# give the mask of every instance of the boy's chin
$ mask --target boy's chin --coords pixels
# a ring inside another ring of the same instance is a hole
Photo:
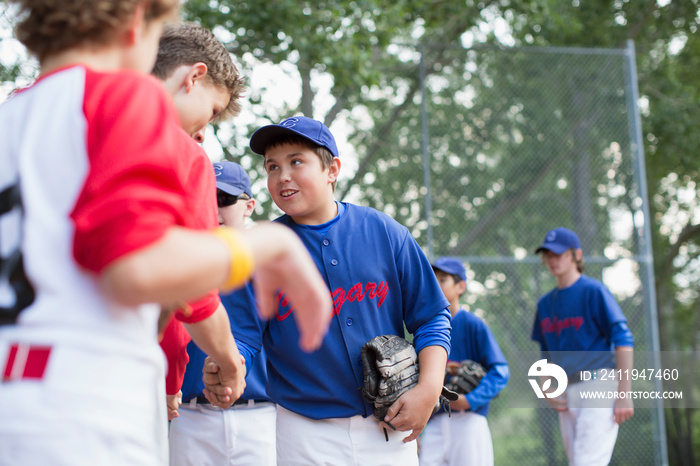
[[[303,219],[308,217],[308,215],[306,212],[298,210],[299,209],[282,209],[284,213],[296,220],[297,219]]]
[[[311,215],[308,211],[300,209],[296,209],[292,208],[286,209],[280,207],[283,212],[294,220],[296,223],[303,224],[309,223]]]

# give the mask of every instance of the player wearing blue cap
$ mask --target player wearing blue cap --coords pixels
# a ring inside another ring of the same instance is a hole
[[[545,398],[559,414],[561,433],[567,455],[571,465],[602,465],[610,462],[619,426],[634,414],[631,398],[610,399],[606,409],[586,407],[581,397],[582,391],[625,392],[630,390],[629,379],[581,381],[581,371],[595,371],[601,369],[620,369],[622,373],[631,370],[634,340],[626,319],[615,299],[604,283],[583,274],[584,267],[581,245],[578,237],[571,229],[557,228],[547,233],[543,242],[534,252],[542,254],[542,260],[557,281],[557,286],[539,299],[531,338],[539,343],[544,356],[563,368],[569,378],[566,391],[558,398]]]
[[[265,354],[261,347],[259,336],[263,325],[258,317],[252,286],[248,285],[220,298],[226,309],[240,354],[245,358],[247,374],[245,379],[246,387],[241,398],[228,409],[222,409],[211,404],[203,395],[202,371],[206,355],[193,341],[186,347],[189,358],[182,386],[182,405],[177,416],[171,423],[169,436],[170,466],[196,466],[206,464],[245,464],[267,466],[276,465],[275,430],[276,408],[266,393],[267,374]],[[249,176],[239,164],[227,161],[213,164],[216,180],[219,224],[244,230],[246,218],[250,217],[255,207]]]
[[[310,251],[332,294],[334,305],[329,332],[319,350],[309,354],[301,353],[294,342],[298,331],[292,315],[294,308],[282,292],[278,298],[277,317],[270,320],[264,333],[264,346],[268,355],[268,393],[277,403],[277,451],[279,464],[390,464],[413,465],[418,464],[416,439],[426,424],[440,395],[447,355],[450,349],[448,305],[432,272],[431,265],[408,230],[386,215],[373,209],[333,200],[333,193],[341,165],[335,141],[329,129],[320,122],[304,117],[291,117],[278,124],[260,128],[250,140],[251,150],[264,156],[268,190],[276,205],[286,213],[276,221],[294,230]],[[372,417],[373,406],[365,402],[361,393],[364,373],[360,354],[362,345],[376,336],[387,334],[404,335],[404,324],[414,337],[413,342],[419,355],[420,377],[416,386],[402,395],[390,408],[383,423]],[[389,430],[386,440],[383,428]]]
[[[465,465],[476,466],[488,466],[494,464],[493,444],[487,420],[490,402],[505,386],[509,378],[509,371],[507,362],[493,334],[484,321],[460,305],[460,299],[466,290],[466,271],[460,259],[449,257],[440,257],[432,266],[442,290],[449,302],[452,316],[451,349],[447,366],[448,370],[457,367],[463,360],[472,360],[482,365],[486,373],[476,388],[466,395],[461,394],[458,400],[450,403],[451,414],[446,416],[446,411],[442,409],[432,416],[421,436],[420,466],[440,465],[451,466]]]

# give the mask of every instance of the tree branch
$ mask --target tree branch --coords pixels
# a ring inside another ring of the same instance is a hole
[[[647,3],[647,8],[641,18],[634,24],[628,29],[627,38],[634,40],[637,38],[644,28],[644,27],[652,17],[653,13],[657,9],[657,5],[655,1],[651,1]]]
[[[672,275],[673,261],[678,255],[681,247],[684,243],[688,242],[700,236],[700,224],[693,225],[689,224],[684,227],[675,243],[671,244],[665,256],[656,279],[658,289],[659,282],[666,279]]]

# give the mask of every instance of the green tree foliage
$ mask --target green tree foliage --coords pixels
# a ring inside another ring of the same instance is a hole
[[[657,303],[662,350],[697,351],[700,338],[700,258],[697,191],[699,158],[696,131],[700,117],[699,0],[634,1],[630,0],[329,0],[316,2],[289,0],[190,0],[184,3],[183,16],[216,31],[249,76],[261,64],[275,64],[295,81],[295,89],[271,89],[251,80],[246,109],[253,115],[240,124],[220,124],[214,130],[226,157],[244,164],[258,188],[264,178],[259,158],[246,149],[248,137],[257,126],[297,113],[318,118],[331,127],[344,129],[357,164],[339,183],[336,197],[374,206],[406,225],[428,252],[470,257],[470,280],[481,288],[472,288],[467,302],[491,324],[509,358],[531,347],[529,328],[536,298],[554,284],[531,253],[552,221],[580,232],[586,254],[603,260],[587,264],[590,275],[601,276],[612,243],[617,258],[639,253],[643,224],[635,220],[632,235],[613,239],[610,224],[618,218],[637,219],[638,172],[630,160],[634,149],[624,127],[630,103],[624,77],[627,70],[624,59],[615,53],[585,54],[584,49],[623,50],[631,38],[635,47],[651,215]],[[538,458],[539,464],[554,464],[563,459],[561,448],[544,448],[542,441],[558,434],[545,429],[556,420],[544,412],[508,414],[496,403],[493,417],[510,458]],[[697,409],[667,409],[669,453],[672,464],[695,464],[700,456]],[[647,332],[645,292],[619,297],[632,327]],[[633,438],[619,443],[614,460],[621,464],[641,464],[633,458],[649,458],[652,445],[636,445]],[[0,60],[0,82],[11,83],[36,69]],[[427,222],[423,148],[429,148],[431,211]],[[255,218],[263,220],[275,215],[269,198],[261,189]],[[636,425],[650,429],[649,410],[635,414]],[[531,421],[544,431],[525,436],[517,429]],[[421,114],[421,70],[426,75],[426,114]],[[544,54],[522,47],[563,47],[561,54]],[[523,261],[479,262],[483,257],[515,258]],[[281,101],[279,94],[299,93],[298,102]],[[638,338],[643,349],[648,339]],[[431,138],[423,141],[424,128]]]

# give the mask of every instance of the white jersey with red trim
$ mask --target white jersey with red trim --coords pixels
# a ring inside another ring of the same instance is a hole
[[[107,298],[99,288],[99,273],[115,259],[153,243],[174,225],[208,228],[216,221],[216,205],[201,206],[195,193],[215,193],[215,180],[209,164],[194,163],[207,155],[180,129],[175,108],[160,84],[153,78],[130,72],[98,73],[77,65],[55,71],[0,105],[0,367],[4,379],[0,386],[0,464],[60,464],[50,460],[60,458],[68,464],[102,464],[107,453],[115,464],[155,464],[165,457],[164,369],[163,355],[156,341],[158,305],[126,307]],[[206,168],[198,178],[192,175],[196,165]],[[199,180],[196,186],[187,185],[194,178]]]

